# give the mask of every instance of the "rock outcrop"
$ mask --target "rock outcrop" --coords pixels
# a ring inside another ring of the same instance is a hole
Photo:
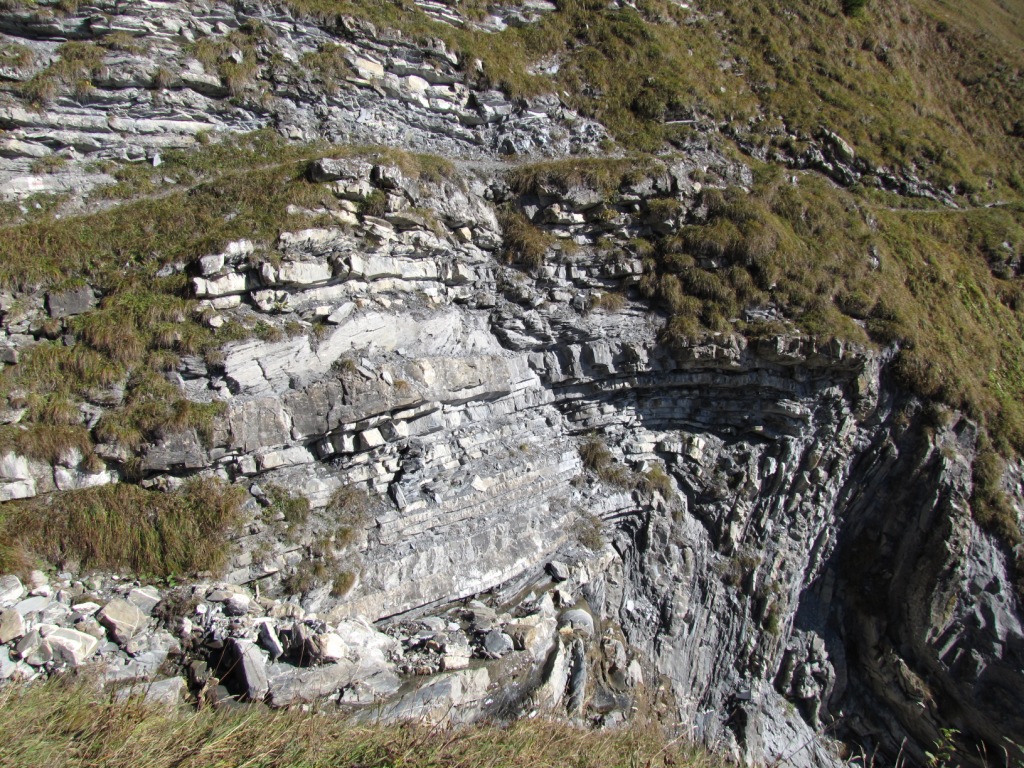
[[[282,233],[273,244],[236,240],[182,268],[208,325],[261,322],[265,334],[227,344],[218,360],[186,355],[169,376],[189,401],[224,404],[208,437],[186,429],[128,453],[106,445],[99,468],[74,455],[52,465],[9,452],[0,457],[0,501],[135,479],[151,488],[173,490],[190,476],[216,476],[248,492],[247,520],[224,578],[164,591],[123,579],[65,572],[31,585],[0,577],[0,679],[96,664],[109,681],[173,703],[187,691],[207,702],[262,701],[278,707],[319,701],[374,717],[459,722],[545,711],[596,725],[620,724],[639,699],[706,742],[752,764],[837,765],[840,739],[876,760],[920,762],[947,727],[994,750],[1024,730],[1024,630],[1006,551],[972,521],[969,507],[977,428],[959,413],[942,422],[890,380],[891,351],[810,339],[787,327],[771,306],[755,310],[781,328],[764,339],[728,334],[672,339],[639,290],[645,267],[634,238],[656,240],[707,216],[701,185],[750,184],[750,171],[706,143],[694,143],[608,190],[586,180],[519,188],[505,180],[501,155],[552,155],[595,151],[605,132],[549,97],[517,102],[480,86],[471,66],[436,44],[418,45],[345,17],[327,25],[255,4],[135,2],[58,16],[35,9],[0,13],[0,30],[32,52],[32,64],[4,76],[25,83],[56,58],[58,40],[89,41],[116,33],[149,46],[105,53],[87,98],[60,93],[34,112],[9,93],[1,107],[0,194],[24,200],[29,193],[66,191],[78,206],[83,191],[111,180],[90,163],[106,159],[159,161],[159,152],[196,145],[205,132],[242,132],[270,126],[289,140],[414,146],[458,161],[440,176],[410,174],[380,153],[325,153],[306,171],[326,202],[315,227]],[[99,297],[81,288],[20,296],[30,319],[5,312],[0,361],[11,366],[35,341],[33,320],[86,314]],[[532,268],[517,261],[504,217],[516,214],[542,237],[545,256]],[[310,503],[310,518],[288,532],[274,501],[282,491]],[[483,24],[525,23],[547,5],[533,2]],[[213,72],[194,55],[203,41],[236,66]],[[67,163],[46,176],[31,171],[32,162],[55,155]],[[334,57],[344,76],[318,74],[312,55]],[[426,6],[447,23],[466,23],[447,5]],[[242,94],[264,85],[259,108]],[[106,405],[94,402],[91,429]]]

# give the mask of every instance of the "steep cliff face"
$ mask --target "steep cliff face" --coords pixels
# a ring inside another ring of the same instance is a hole
[[[674,337],[640,291],[647,267],[635,238],[656,242],[709,216],[701,188],[751,184],[751,170],[703,140],[606,182],[585,175],[517,186],[500,155],[596,152],[605,131],[547,96],[525,104],[477,87],[464,65],[438,45],[420,46],[344,18],[325,26],[258,5],[133,3],[61,16],[8,10],[0,26],[44,64],[62,39],[92,39],[126,31],[150,47],[107,54],[86,98],[59,95],[33,112],[9,95],[2,175],[6,195],[67,190],[66,213],[90,208],[83,192],[112,179],[84,160],[157,160],[158,153],[196,144],[198,134],[272,127],[289,140],[389,144],[454,158],[436,173],[373,149],[343,152],[318,146],[304,173],[319,203],[287,212],[309,226],[285,229],[272,241],[241,239],[162,270],[185,281],[205,326],[260,328],[211,355],[184,354],[166,377],[189,403],[222,403],[209,431],[186,426],[130,449],[93,435],[101,467],[74,452],[52,463],[7,453],[0,468],[5,501],[129,480],[170,492],[193,476],[215,477],[246,490],[248,517],[220,591],[197,587],[208,607],[178,628],[178,652],[246,670],[237,688],[280,705],[330,696],[354,707],[386,699],[399,717],[466,707],[461,719],[542,709],[613,724],[641,699],[702,740],[752,764],[834,765],[858,751],[881,762],[925,762],[925,751],[955,727],[967,761],[982,740],[992,755],[1023,730],[1024,634],[1004,548],[972,521],[969,504],[978,428],[958,413],[922,405],[891,381],[892,349],[810,339],[770,309],[748,309],[746,321],[775,321],[772,332]],[[4,319],[10,368],[50,335],[42,320],[89,313],[97,298],[79,287],[45,296],[29,286],[8,296]],[[474,653],[492,665],[430,683],[410,699],[394,670],[411,675],[432,642],[455,670]],[[109,612],[103,624],[121,646],[104,650],[138,673],[158,641],[130,649]],[[308,499],[310,516],[288,529],[272,514],[279,494]],[[122,406],[123,392],[93,396],[84,412],[89,429]],[[315,74],[307,55],[327,52],[343,63],[343,88]],[[60,668],[68,658],[46,656],[39,641],[10,653],[35,669]],[[302,666],[308,655],[350,664],[326,682]],[[370,492],[365,512],[343,516],[336,500],[355,487]],[[17,604],[42,627],[73,620],[50,606]],[[450,622],[452,604],[487,594],[491,606],[475,603],[462,630]],[[206,41],[223,71],[212,75],[200,61],[196,41]],[[66,161],[45,176],[30,166],[56,150]],[[261,100],[227,97],[254,82],[264,88]],[[542,244],[543,263],[528,265],[531,236]],[[334,657],[325,648],[333,634],[349,644]],[[4,423],[17,424],[26,411],[11,404]],[[26,82],[40,73],[24,68],[9,77]],[[276,662],[292,653],[300,658],[296,670]],[[475,651],[451,638],[468,631]],[[359,618],[390,628],[386,639]],[[210,682],[190,667],[194,689]]]

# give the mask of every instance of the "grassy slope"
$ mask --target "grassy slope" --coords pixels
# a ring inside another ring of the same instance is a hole
[[[621,768],[674,766],[709,767],[721,762],[697,750],[669,739],[655,727],[589,732],[540,719],[519,721],[506,728],[483,726],[454,730],[407,726],[354,726],[335,716],[299,712],[275,713],[257,707],[241,710],[184,712],[144,705],[137,699],[118,704],[91,691],[87,685],[55,681],[23,688],[8,686],[0,695],[0,763],[7,768],[83,768],[94,766],[109,768],[195,768],[295,766],[306,768],[357,766],[364,768],[460,768]]]
[[[755,142],[788,144],[782,128],[809,138],[824,126],[841,133],[865,159],[882,166],[913,166],[941,186],[960,185],[962,190],[998,195],[1023,188],[1020,139],[1008,135],[1024,116],[1024,83],[1015,75],[1022,63],[1020,22],[1003,23],[1021,9],[1017,0],[1006,10],[993,0],[954,4],[928,0],[869,1],[866,10],[852,18],[842,15],[840,0],[705,0],[694,5],[699,14],[663,0],[640,0],[634,9],[610,11],[594,0],[561,0],[558,11],[534,25],[493,34],[454,29],[431,21],[411,3],[376,0],[283,0],[290,8],[324,17],[347,13],[421,37],[442,38],[467,61],[482,59],[486,81],[515,95],[558,90],[571,105],[605,123],[621,143],[633,149],[658,150],[665,141],[693,136],[693,128],[676,121],[710,119]],[[553,77],[528,74],[530,63],[557,56],[561,68]]]

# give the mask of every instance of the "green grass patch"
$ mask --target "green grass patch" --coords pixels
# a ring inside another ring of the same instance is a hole
[[[15,570],[36,558],[56,567],[127,572],[150,578],[190,575],[205,571],[218,572],[227,564],[230,545],[228,536],[241,524],[242,489],[213,480],[190,480],[180,490],[170,493],[147,491],[135,485],[121,484],[55,494],[30,500],[10,502],[0,507],[0,573]]]
[[[199,355],[214,360],[221,345],[255,332],[230,322],[215,331],[203,323],[183,272],[158,278],[161,267],[185,265],[235,239],[250,238],[269,250],[282,230],[310,226],[310,217],[286,213],[289,203],[312,208],[328,201],[329,193],[304,179],[308,161],[323,154],[323,146],[290,146],[266,131],[185,152],[171,152],[160,171],[173,173],[180,182],[164,192],[156,188],[157,170],[145,164],[121,166],[122,180],[103,194],[109,199],[129,198],[116,208],[86,216],[59,218],[49,215],[4,228],[0,246],[0,285],[20,291],[89,283],[103,298],[97,308],[73,319],[47,321],[50,338],[24,351],[18,364],[0,370],[0,392],[13,406],[29,399],[31,405],[19,428],[0,428],[0,441],[33,457],[46,458],[81,444],[84,416],[75,410],[78,404],[93,400],[109,407],[95,431],[96,439],[136,449],[144,442],[191,427],[207,437],[222,405],[190,403],[163,375],[176,368],[182,355]],[[111,386],[123,390],[120,403],[108,403]],[[410,157],[405,166],[415,169],[421,161]],[[436,172],[437,165],[424,161],[425,172]]]
[[[536,270],[544,264],[546,255],[556,242],[554,236],[532,224],[522,213],[507,207],[498,211],[498,220],[502,230],[504,242],[503,255],[507,262],[522,266],[530,270]]]
[[[376,0],[285,0],[290,9],[330,22],[348,14],[420,40],[441,39],[468,64],[480,59],[483,71],[471,73],[479,85],[497,87],[514,97],[557,91],[580,113],[601,120],[624,148],[658,150],[666,143],[693,138],[695,125],[726,125],[728,131],[755,145],[798,150],[824,128],[837,131],[872,165],[912,167],[938,184],[965,193],[1004,194],[1024,188],[1020,134],[1024,129],[1024,84],[1014,75],[1024,63],[1019,0],[1002,9],[991,0],[974,0],[954,6],[934,0],[868,3],[774,0],[710,0],[694,10],[664,0],[642,0],[633,7],[613,9],[585,0],[563,0],[537,23],[492,34],[435,23],[413,3]],[[556,57],[560,65],[556,75],[531,75],[531,64]]]

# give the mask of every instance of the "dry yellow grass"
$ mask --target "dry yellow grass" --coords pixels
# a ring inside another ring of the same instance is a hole
[[[664,766],[710,768],[723,762],[680,740],[669,739],[658,727],[635,727],[593,732],[542,719],[522,720],[505,727],[486,725],[454,729],[434,729],[413,725],[354,725],[335,713],[273,712],[263,708],[221,711],[159,708],[134,700],[114,702],[85,682],[54,679],[41,685],[11,686],[0,692],[0,764],[8,768],[224,768],[228,766],[252,768],[356,768],[660,768]]]

